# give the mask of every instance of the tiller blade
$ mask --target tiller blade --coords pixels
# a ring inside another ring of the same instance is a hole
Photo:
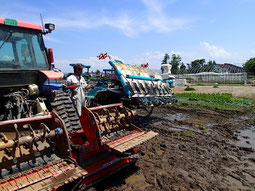
[[[92,149],[97,150],[103,147],[106,147],[115,151],[122,153],[140,144],[149,139],[159,134],[152,131],[146,132],[143,131],[139,128],[131,123],[131,121],[134,117],[135,113],[133,111],[128,109],[121,104],[112,104],[108,105],[90,108],[83,108],[82,115],[80,118],[84,132],[90,144]]]
[[[16,120],[4,121],[0,122],[0,177],[1,175],[0,184],[0,190],[55,190],[61,186],[69,183],[76,179],[84,177],[87,172],[81,168],[77,166],[76,162],[70,159],[71,151],[69,140],[65,125],[61,118],[55,113],[53,112],[48,115],[25,118]]]

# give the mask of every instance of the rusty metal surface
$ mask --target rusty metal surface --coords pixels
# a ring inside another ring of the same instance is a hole
[[[26,190],[51,190],[58,187],[73,181],[73,180],[84,177],[88,173],[81,168],[76,166],[73,162],[60,159],[49,163],[46,165],[37,167],[27,171],[23,171],[22,173],[16,174],[7,178],[0,180],[0,190],[15,190],[19,189]]]
[[[119,104],[111,104],[113,105],[109,105],[102,107],[90,108],[90,111],[93,111],[94,119],[96,123],[98,128],[103,136],[117,131],[121,131],[123,129],[128,129],[131,123],[131,120],[134,118],[135,114],[133,111],[126,108],[123,105]]]
[[[79,167],[76,167],[76,163],[66,158],[70,157],[70,145],[68,140],[68,136],[64,122],[62,120],[56,113],[52,112],[53,113],[45,118],[32,117],[25,120],[17,120],[9,121],[9,123],[0,123],[1,132],[0,133],[0,190],[15,190],[19,189],[30,190],[51,190],[56,187],[66,184],[85,175],[87,172]]]

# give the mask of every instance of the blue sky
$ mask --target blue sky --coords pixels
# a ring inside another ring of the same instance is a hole
[[[98,61],[96,56],[102,52],[106,52],[114,58],[119,59],[129,64],[135,64],[139,65],[148,62],[150,63],[150,68],[159,69],[162,60],[165,53],[172,54],[180,54],[184,63],[189,63],[193,60],[203,58],[207,61],[214,60],[218,63],[230,63],[241,65],[250,58],[255,57],[255,15],[254,10],[255,4],[255,0],[74,0],[70,1],[58,0],[14,0],[8,1],[4,0],[0,0],[0,16],[33,22],[40,24],[40,13],[42,14],[45,22],[53,22],[56,26],[56,30],[52,33],[45,36],[45,42],[47,47],[53,48],[55,61],[56,66],[64,72],[71,72],[72,70],[68,63],[80,62],[92,66],[92,70],[110,68],[110,65],[105,61]]]

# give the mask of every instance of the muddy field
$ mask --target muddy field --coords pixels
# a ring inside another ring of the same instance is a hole
[[[151,140],[137,147],[140,157],[135,166],[130,169],[120,173],[89,189],[90,190],[184,190],[255,190],[255,127],[254,129],[255,117],[254,112],[249,110],[231,111],[219,110],[200,106],[180,104],[170,106],[157,108],[149,119],[144,120],[139,119],[135,122],[145,130],[154,130],[160,134]]]

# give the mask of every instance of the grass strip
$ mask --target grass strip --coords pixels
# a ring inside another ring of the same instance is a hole
[[[254,104],[254,100],[249,99],[245,98],[237,98],[232,96],[232,94],[228,93],[211,93],[213,94],[207,93],[195,93],[191,92],[193,93],[176,93],[175,96],[178,99],[187,99],[190,101],[200,101],[216,103],[223,104],[233,104],[242,105],[253,106]]]

